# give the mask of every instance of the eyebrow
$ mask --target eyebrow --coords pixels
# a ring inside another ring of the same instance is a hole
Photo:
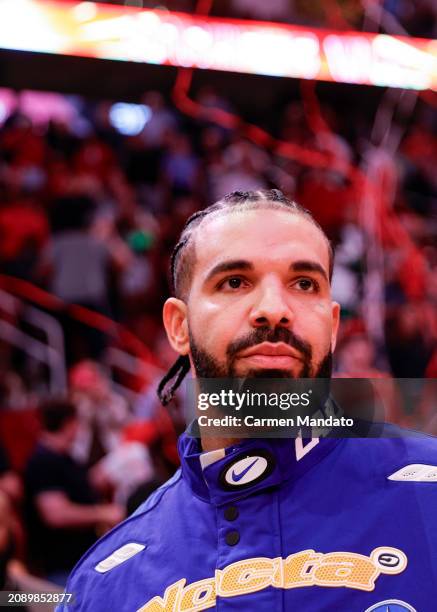
[[[225,272],[229,272],[233,271],[242,270],[248,271],[249,270],[253,270],[254,268],[253,264],[246,260],[230,260],[218,264],[212,268],[212,269],[208,274],[205,280],[207,282],[217,275]]]
[[[317,273],[323,277],[329,283],[328,277],[323,267],[318,263],[313,261],[307,260],[299,260],[291,264],[289,269],[296,272],[312,272]]]

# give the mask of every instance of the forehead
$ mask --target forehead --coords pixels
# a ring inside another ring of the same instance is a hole
[[[287,267],[294,261],[303,259],[317,261],[329,274],[329,250],[326,238],[319,228],[302,215],[283,210],[266,208],[241,211],[225,212],[211,218],[206,217],[197,230],[195,237],[196,259],[196,273],[206,272],[210,267],[226,259],[245,259],[256,265],[282,264]]]

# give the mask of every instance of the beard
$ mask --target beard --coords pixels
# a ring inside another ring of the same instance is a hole
[[[331,348],[317,365],[313,363],[313,352],[310,344],[286,328],[282,327],[271,328],[267,327],[261,327],[252,331],[244,337],[233,342],[228,346],[225,363],[221,364],[215,357],[200,347],[195,341],[190,328],[189,333],[191,354],[197,378],[234,378],[239,376],[236,372],[235,365],[237,354],[241,351],[264,342],[276,343],[282,342],[290,346],[301,354],[302,366],[301,370],[296,377],[291,371],[282,369],[250,369],[240,377],[245,378],[321,378],[330,379],[332,374],[332,353]]]

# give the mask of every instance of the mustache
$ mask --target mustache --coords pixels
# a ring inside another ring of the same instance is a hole
[[[227,349],[227,355],[231,360],[238,352],[265,342],[276,343],[282,342],[287,344],[301,353],[304,361],[309,362],[312,358],[312,349],[310,344],[298,336],[292,331],[284,327],[277,327],[273,328],[267,327],[260,327],[255,329],[245,336],[236,340],[229,345]]]

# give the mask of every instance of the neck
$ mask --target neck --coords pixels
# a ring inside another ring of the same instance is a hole
[[[236,436],[228,435],[223,435],[223,430],[219,427],[211,426],[209,425],[204,427],[202,432],[202,427],[199,428],[200,432],[201,446],[203,451],[207,452],[224,448],[237,444],[242,440]],[[209,418],[222,418],[225,413],[218,407],[214,407],[210,406],[207,412]],[[197,418],[204,413],[197,411]]]

